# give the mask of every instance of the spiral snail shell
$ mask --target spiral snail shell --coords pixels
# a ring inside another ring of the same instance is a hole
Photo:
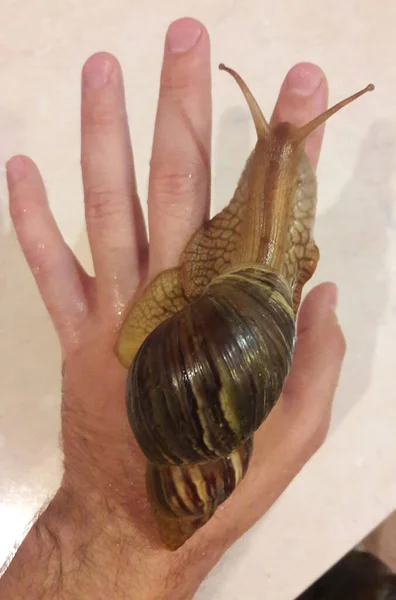
[[[315,271],[319,256],[312,234],[316,205],[316,179],[303,148],[307,136],[338,110],[373,87],[369,86],[338,104],[300,129],[284,122],[270,127],[246,85],[235,71],[219,65],[235,78],[246,98],[255,124],[258,140],[248,160],[231,203],[197,232],[184,250],[179,266],[161,273],[150,283],[140,298],[128,311],[119,335],[116,351],[120,361],[128,370],[126,390],[127,414],[135,437],[148,462],[146,478],[148,495],[157,518],[161,537],[168,548],[175,550],[212,517],[216,509],[234,490],[246,474],[252,452],[254,433],[269,414],[279,397],[291,365],[295,340],[295,319],[304,285]]]

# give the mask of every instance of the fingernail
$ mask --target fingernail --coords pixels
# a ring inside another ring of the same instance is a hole
[[[88,61],[85,66],[83,72],[83,80],[86,86],[93,89],[97,89],[105,85],[109,81],[112,70],[112,64],[109,60],[101,58],[95,56]]]
[[[288,89],[294,93],[304,97],[308,97],[314,93],[320,86],[323,80],[323,75],[320,69],[312,65],[299,65],[290,70],[286,78],[286,82]]]
[[[20,181],[25,177],[26,171],[25,166],[25,162],[23,157],[17,156],[9,160],[6,164],[7,176],[8,182],[10,185],[14,185]]]
[[[202,24],[193,19],[186,18],[180,19],[172,23],[169,27],[166,40],[167,45],[170,51],[174,53],[183,53],[189,51],[196,45],[202,34]]]

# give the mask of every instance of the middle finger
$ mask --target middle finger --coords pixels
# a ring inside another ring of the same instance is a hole
[[[184,18],[173,23],[169,28],[166,39],[150,172],[148,209],[150,241],[150,277],[155,276],[160,271],[178,264],[180,254],[191,236],[208,216],[210,199],[211,94],[209,38],[204,27],[195,19]]]

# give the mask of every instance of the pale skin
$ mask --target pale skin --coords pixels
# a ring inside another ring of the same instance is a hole
[[[146,496],[144,476],[146,462],[133,438],[126,416],[124,401],[125,369],[120,365],[113,351],[126,304],[160,271],[177,265],[186,242],[209,216],[210,143],[211,139],[211,82],[208,32],[193,19],[181,19],[170,26],[166,40],[150,173],[147,237],[137,194],[120,67],[116,59],[107,53],[94,54],[84,66],[82,80],[82,168],[86,221],[96,277],[89,277],[66,245],[50,211],[38,169],[28,157],[15,157],[7,163],[11,215],[20,243],[57,332],[63,355],[62,430],[65,472],[60,490],[27,536],[0,582],[0,599],[93,599],[186,600],[192,598],[199,585],[225,551],[268,510],[325,439],[346,345],[335,312],[337,289],[332,283],[319,285],[305,299],[298,318],[298,338],[293,366],[279,403],[256,434],[254,455],[246,479],[209,522],[175,553],[162,547]],[[272,118],[303,125],[326,108],[328,91],[325,76],[318,67],[305,63],[294,66],[285,77]],[[307,139],[306,150],[314,168],[317,164],[323,135],[322,127]]]

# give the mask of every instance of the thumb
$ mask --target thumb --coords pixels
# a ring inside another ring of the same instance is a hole
[[[310,292],[303,303],[298,320],[296,349],[292,368],[280,399],[267,419],[255,434],[253,456],[246,476],[229,500],[224,503],[222,511],[200,535],[210,540],[212,549],[219,547],[223,549],[231,544],[267,511],[322,443],[327,433],[332,402],[339,377],[345,350],[345,340],[335,314],[337,290],[333,284],[322,284]]]

